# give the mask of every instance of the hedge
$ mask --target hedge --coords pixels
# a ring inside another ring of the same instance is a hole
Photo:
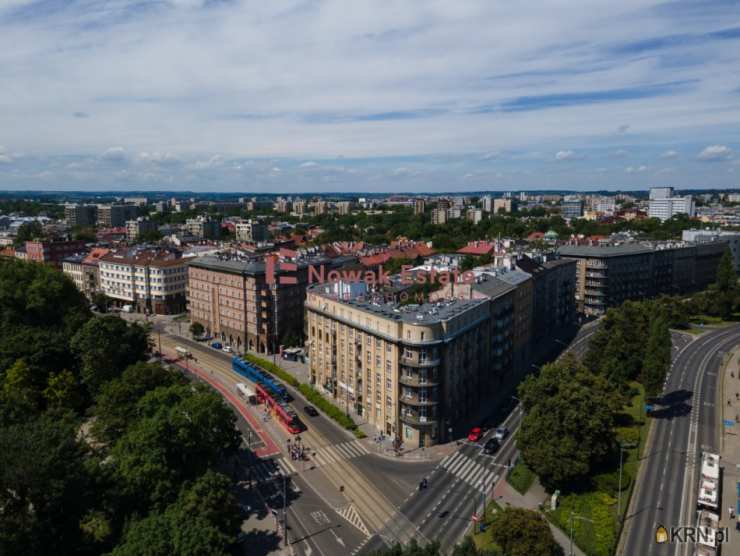
[[[291,386],[298,389],[305,398],[345,429],[350,431],[358,438],[365,438],[366,436],[358,427],[351,417],[347,415],[335,405],[325,398],[314,388],[308,384],[299,382],[295,377],[280,367],[265,359],[256,356],[252,354],[245,354],[244,359],[272,374]]]

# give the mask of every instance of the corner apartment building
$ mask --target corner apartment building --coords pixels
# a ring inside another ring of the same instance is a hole
[[[235,236],[237,241],[254,242],[265,241],[268,237],[267,227],[266,225],[255,220],[250,220],[245,222],[237,222],[235,225]]]
[[[111,249],[96,247],[88,254],[73,255],[62,260],[62,271],[72,279],[78,289],[90,299],[94,294],[100,290],[99,267],[99,259],[110,252]]]
[[[199,239],[218,239],[220,236],[220,222],[217,220],[202,215],[195,218],[187,219],[184,228],[195,237]]]
[[[608,308],[617,306],[627,300],[638,300],[665,294],[680,294],[703,289],[715,281],[717,268],[720,258],[728,246],[727,242],[717,241],[694,245],[677,243],[659,244],[627,244],[612,246],[562,246],[558,253],[564,258],[577,260],[577,273],[575,298],[578,311],[587,315],[603,315]]]
[[[99,268],[100,286],[103,293],[114,301],[117,306],[131,305],[139,312],[149,312],[159,314],[175,314],[184,312],[186,304],[187,269],[187,259],[183,259],[179,251],[168,249],[135,247],[108,252],[99,259]]]
[[[197,322],[203,325],[207,332],[241,351],[248,349],[262,353],[273,352],[286,336],[300,337],[303,333],[305,289],[308,282],[308,264],[332,270],[349,259],[343,258],[333,259],[319,258],[297,263],[297,270],[289,273],[276,268],[275,280],[268,280],[266,264],[263,259],[242,260],[213,256],[205,256],[192,260],[189,265],[188,276],[189,308],[192,322]],[[295,279],[295,283],[281,283],[280,277],[288,274]]]
[[[451,299],[418,305],[402,306],[356,295],[348,298],[338,292],[346,291],[336,285],[312,285],[307,289],[306,312],[307,344],[310,357],[311,382],[335,397],[338,405],[372,423],[378,431],[398,437],[408,447],[430,446],[451,438],[452,430],[477,415],[479,409],[504,381],[509,363],[508,356],[509,336],[503,332],[510,325],[511,304],[494,304],[486,297],[475,299]]]

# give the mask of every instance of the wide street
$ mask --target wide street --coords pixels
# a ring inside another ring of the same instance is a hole
[[[649,555],[688,554],[694,548],[688,545],[660,545],[655,543],[655,531],[658,524],[667,526],[694,524],[696,519],[696,500],[700,455],[703,450],[718,452],[720,428],[717,405],[721,403],[717,375],[722,355],[740,341],[740,324],[710,331],[695,339],[687,338],[677,346],[674,339],[675,357],[664,390],[662,402],[653,417],[652,429],[635,492],[625,519],[625,527],[619,553],[624,555],[643,554]]]

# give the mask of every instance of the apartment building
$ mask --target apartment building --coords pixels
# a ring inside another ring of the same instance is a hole
[[[148,232],[156,231],[158,227],[156,223],[146,218],[140,217],[126,222],[126,237],[128,241],[137,241],[140,236]]]
[[[134,247],[120,250],[114,250],[100,257],[98,262],[100,286],[102,292],[114,301],[116,306],[131,305],[136,311],[160,314],[177,314],[185,311],[187,279],[187,259],[183,259],[180,252],[172,249]]]
[[[319,270],[323,266],[327,271],[353,259],[347,258],[328,259],[322,257],[296,262],[296,270],[289,272],[281,270],[276,264],[274,279],[268,276],[266,261],[260,257],[248,260],[229,259],[223,256],[205,256],[192,260],[189,265],[188,276],[189,306],[192,321],[202,324],[208,333],[218,337],[240,351],[247,349],[263,353],[273,352],[287,336],[300,338],[303,333],[305,289],[308,282],[308,264]],[[295,284],[279,278],[285,274],[295,279]]]
[[[583,201],[579,199],[574,199],[570,200],[563,200],[561,208],[561,213],[563,217],[569,219],[578,218],[582,217],[584,213],[583,208]]]
[[[436,208],[431,211],[431,223],[434,225],[441,225],[446,224],[447,220],[447,210],[449,209],[443,208]]]
[[[245,222],[237,222],[235,225],[235,234],[237,241],[254,242],[264,241],[268,239],[267,226],[255,220],[249,220]]]
[[[198,217],[186,220],[184,227],[188,232],[198,239],[218,239],[220,236],[220,221],[201,215]]]
[[[602,315],[610,307],[619,306],[623,301],[649,298],[663,294],[679,294],[703,289],[715,281],[717,266],[722,255],[729,245],[725,240],[698,244],[672,243],[610,245],[606,246],[563,246],[558,251],[561,257],[577,260],[575,299],[578,311],[587,315]]]
[[[663,221],[667,220],[676,215],[681,214],[685,214],[692,218],[695,214],[695,210],[692,195],[674,197],[673,188],[669,187],[650,188],[648,215],[651,218],[657,218]]]
[[[440,300],[432,303],[405,306],[373,300],[364,293],[358,296],[356,291],[348,295],[342,284],[311,285],[307,290],[306,311],[307,344],[310,357],[311,383],[334,396],[339,406],[373,424],[377,430],[400,439],[406,447],[424,447],[451,439],[454,430],[467,423],[503,382],[508,364],[504,347],[509,340],[502,332],[509,317],[502,311],[496,316],[489,298]],[[365,284],[352,284],[355,289]]]
[[[125,226],[127,221],[136,219],[138,212],[137,206],[133,204],[112,204],[108,205],[98,205],[98,222],[100,226],[109,228],[114,227],[121,227]]]
[[[34,240],[25,242],[26,260],[36,262],[51,264],[58,268],[62,268],[62,259],[85,251],[85,242],[82,240],[60,241],[50,240]]]
[[[349,215],[351,210],[351,201],[340,201],[335,203],[336,210],[338,215]]]
[[[493,200],[493,213],[498,214],[502,212],[505,213],[510,213],[512,210],[512,198],[497,198]]]
[[[422,215],[425,213],[426,207],[426,203],[425,199],[421,198],[418,198],[414,200],[414,214],[417,215]]]
[[[307,204],[305,200],[301,199],[298,199],[293,202],[293,212],[298,216],[304,216],[307,212]]]
[[[466,211],[466,219],[474,223],[472,224],[477,224],[481,222],[483,218],[483,210],[471,208]]]
[[[64,210],[64,215],[68,226],[73,227],[91,227],[96,225],[98,216],[97,206],[84,204],[66,204]]]
[[[734,231],[710,230],[702,230],[693,229],[682,231],[682,240],[688,242],[697,243],[701,243],[719,241],[727,241],[733,260],[733,264],[736,272],[740,273],[740,232]]]

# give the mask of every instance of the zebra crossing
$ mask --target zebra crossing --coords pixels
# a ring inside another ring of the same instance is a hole
[[[287,476],[294,474],[296,470],[290,462],[281,457],[272,459],[258,459],[250,466],[252,478],[259,482],[270,480],[284,475]]]
[[[475,489],[484,493],[488,492],[498,480],[500,476],[495,469],[489,469],[467,456],[462,451],[458,451],[442,459],[440,464],[448,472],[454,475],[459,479],[465,482]]]
[[[355,440],[342,443],[315,448],[311,452],[311,458],[317,466],[322,466],[329,465],[338,461],[351,459],[369,454],[369,451],[358,441]]]
[[[353,504],[349,504],[349,505],[335,509],[336,512],[346,520],[357,528],[368,537],[370,537],[370,533]]]

